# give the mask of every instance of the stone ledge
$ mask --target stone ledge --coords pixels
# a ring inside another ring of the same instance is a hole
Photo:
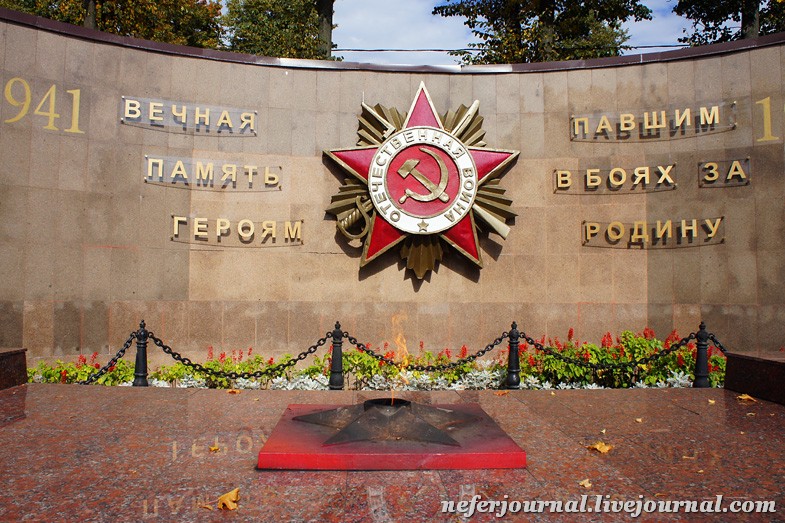
[[[763,399],[785,405],[785,389],[782,385],[785,381],[785,361],[773,359],[768,359],[739,354],[728,353],[725,383],[725,388],[741,393],[745,393],[757,398]]]
[[[7,349],[0,349],[0,390],[5,389],[23,384],[27,382],[27,376],[26,353],[27,349],[23,348],[11,348]]]

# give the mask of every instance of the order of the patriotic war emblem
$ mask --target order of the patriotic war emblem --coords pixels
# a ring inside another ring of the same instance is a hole
[[[407,114],[379,105],[372,107],[363,103],[359,122],[357,147],[323,151],[349,174],[326,211],[336,216],[338,230],[349,239],[363,241],[361,267],[400,244],[400,255],[419,280],[423,279],[443,257],[443,240],[481,269],[482,263],[477,229],[497,233],[505,239],[510,229],[506,222],[516,216],[511,209],[512,203],[499,183],[499,177],[518,156],[519,152],[486,148],[478,101],[440,116],[436,112],[427,90],[422,83]]]

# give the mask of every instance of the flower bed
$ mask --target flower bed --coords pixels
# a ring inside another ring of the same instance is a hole
[[[593,370],[590,365],[616,364],[637,361],[662,352],[680,339],[675,330],[663,341],[658,340],[649,328],[638,334],[628,331],[615,338],[607,332],[599,345],[576,340],[571,328],[565,341],[542,338],[539,342],[572,362],[539,351],[525,343],[520,345],[521,388],[608,388],[690,386],[694,377],[696,346],[691,343],[646,364],[638,364],[630,371],[615,369]],[[447,348],[435,354],[425,348],[421,341],[419,355],[405,357],[396,365],[386,364],[352,347],[342,353],[346,388],[361,390],[434,390],[495,389],[504,388],[509,347],[495,349],[488,357],[473,361],[463,361],[470,353],[465,345],[456,353]],[[230,379],[197,372],[179,362],[169,366],[162,366],[150,374],[149,381],[152,386],[182,387],[327,390],[331,359],[331,348],[324,357],[315,356],[309,366],[300,369],[284,366],[293,358],[287,354],[276,360],[255,355],[252,348],[221,353],[215,358],[213,348],[209,347],[204,368],[231,373],[250,373],[271,368],[269,377],[258,379]],[[90,359],[80,354],[78,361],[68,363],[58,360],[53,364],[42,362],[28,370],[29,381],[42,383],[75,383],[83,381],[101,368],[95,352]],[[130,385],[133,379],[133,368],[123,360],[119,361],[95,382],[104,385]],[[713,347],[709,347],[709,377],[712,387],[723,386],[726,358]],[[428,372],[411,371],[409,365],[441,365],[457,361],[461,363],[450,368]],[[379,350],[388,358],[395,359],[395,353],[386,342]]]

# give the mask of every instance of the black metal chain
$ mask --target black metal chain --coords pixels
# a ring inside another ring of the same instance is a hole
[[[713,333],[709,333],[709,339],[713,344],[716,347],[724,354],[728,354],[726,349],[723,345],[716,337]]]
[[[123,356],[132,343],[135,338],[136,340],[136,333],[132,332],[120,350],[116,353],[114,357],[110,359],[106,365],[96,372],[92,374],[85,380],[77,383],[79,384],[86,385],[92,384],[107,372],[111,368],[116,365],[117,361]]]
[[[696,339],[696,333],[691,333],[690,335],[671,345],[667,348],[643,358],[634,361],[613,363],[595,363],[566,356],[548,347],[544,346],[524,333],[521,333],[521,340],[522,340],[535,347],[535,349],[550,355],[564,362],[590,368],[595,372],[599,370],[616,370],[623,369],[628,370],[636,368],[640,365],[644,365],[663,357],[681,348],[686,345],[692,340]]]
[[[473,354],[449,363],[433,365],[401,365],[397,363],[392,359],[377,353],[363,344],[358,342],[357,339],[345,332],[344,337],[359,350],[371,356],[377,360],[393,366],[398,367],[402,370],[410,370],[424,372],[430,372],[447,370],[456,368],[466,363],[473,362],[493,349],[510,336],[506,331],[499,337],[482,349]]]
[[[315,352],[320,347],[324,345],[331,336],[332,332],[329,332],[306,350],[300,353],[296,358],[253,372],[229,372],[211,369],[200,364],[192,362],[189,358],[183,356],[164,343],[150,331],[148,335],[152,342],[177,361],[195,370],[195,371],[217,377],[227,378],[232,380],[236,380],[240,378],[246,379],[268,377],[273,374],[283,371],[293,366]]]

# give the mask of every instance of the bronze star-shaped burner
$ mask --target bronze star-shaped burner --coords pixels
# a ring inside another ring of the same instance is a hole
[[[447,433],[463,425],[471,424],[479,419],[475,416],[447,409],[432,407],[400,399],[381,398],[368,400],[361,404],[294,417],[295,420],[339,429],[337,433],[324,442],[322,446],[328,446],[360,441],[384,442],[389,441],[411,441],[456,446],[461,445]]]

